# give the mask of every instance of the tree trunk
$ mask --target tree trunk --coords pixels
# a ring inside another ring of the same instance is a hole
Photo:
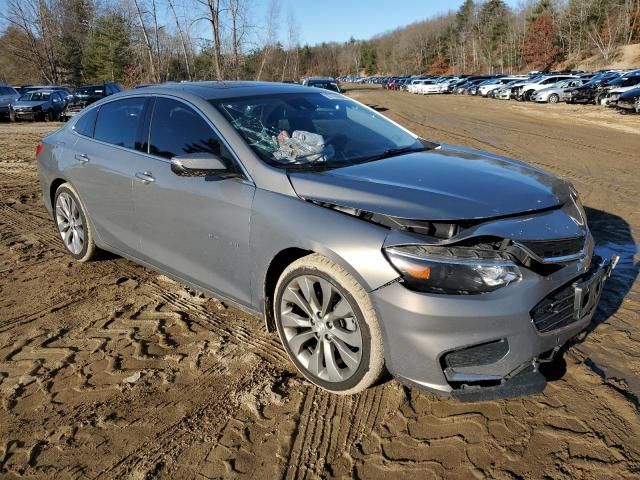
[[[140,24],[145,42],[146,48],[148,54],[151,72],[151,78],[153,82],[159,82],[156,74],[154,58],[152,46],[149,39],[142,15],[138,0],[134,0]]]

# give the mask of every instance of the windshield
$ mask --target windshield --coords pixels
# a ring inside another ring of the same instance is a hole
[[[79,97],[102,96],[104,92],[104,88],[102,85],[100,86],[80,87],[76,88],[74,95]]]
[[[338,85],[334,82],[308,82],[308,86],[311,87],[321,88],[333,91],[339,92],[339,90]]]
[[[352,165],[410,151],[418,151],[426,148],[419,139],[372,110],[340,95],[330,92],[310,92],[264,95],[210,101],[227,119],[253,150],[269,165],[286,168],[332,168]]]
[[[21,101],[41,101],[48,100],[51,94],[48,92],[30,92],[23,95],[18,99]]]

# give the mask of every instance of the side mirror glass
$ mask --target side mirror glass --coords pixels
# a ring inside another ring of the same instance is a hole
[[[180,176],[207,176],[230,177],[235,177],[240,176],[239,172],[235,169],[230,169],[222,158],[214,154],[206,152],[198,152],[174,157],[171,160],[171,170],[176,174]]]

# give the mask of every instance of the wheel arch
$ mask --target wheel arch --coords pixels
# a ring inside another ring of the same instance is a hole
[[[289,247],[277,253],[270,262],[265,274],[263,285],[264,311],[265,325],[267,332],[272,332],[276,330],[275,321],[273,317],[273,300],[277,283],[283,271],[293,262],[308,255],[315,253],[314,251],[297,247]]]
[[[57,190],[62,184],[69,183],[71,183],[67,180],[63,178],[59,177],[53,180],[50,184],[49,193],[49,200],[52,207],[52,211],[54,211],[55,207],[55,195]]]

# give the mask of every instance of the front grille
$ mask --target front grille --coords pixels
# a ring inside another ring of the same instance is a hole
[[[521,243],[524,246],[534,254],[542,259],[546,259],[576,255],[582,251],[584,244],[584,237],[575,237],[577,238],[562,239],[543,241],[526,241]]]
[[[574,307],[575,295],[575,289],[572,283],[556,291],[544,299],[533,308],[530,313],[533,321],[539,332],[544,333],[567,326],[578,320],[575,315]]]

